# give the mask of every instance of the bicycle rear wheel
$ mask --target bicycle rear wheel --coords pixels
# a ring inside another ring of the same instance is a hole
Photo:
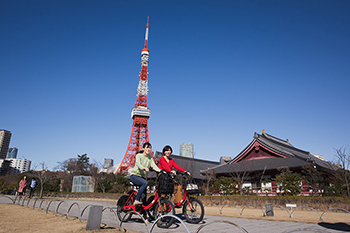
[[[189,223],[192,223],[196,224],[203,220],[204,214],[204,207],[202,203],[198,199],[191,197],[189,199],[189,203],[186,201],[183,206],[183,213],[186,219]]]
[[[123,207],[128,205],[132,205],[132,202],[130,198],[128,201],[129,196],[127,195],[123,195],[118,199],[117,206],[117,215],[119,220],[125,222],[129,221],[131,219],[132,215],[133,214],[129,214],[127,217],[126,215],[125,219],[124,216],[130,211],[124,210],[123,211]],[[124,219],[123,221],[123,217],[124,218]]]
[[[171,215],[175,215],[175,210],[173,204],[168,200],[164,198],[161,198],[159,202],[158,200],[154,210],[154,214],[153,214],[156,219],[158,219],[160,216],[169,214]],[[163,217],[157,222],[157,226],[161,228],[169,228],[172,224],[174,222],[174,218],[172,217]]]

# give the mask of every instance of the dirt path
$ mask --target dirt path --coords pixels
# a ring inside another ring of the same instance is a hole
[[[103,227],[102,229],[90,231],[85,230],[86,224],[86,220],[78,221],[80,220],[72,217],[67,218],[59,213],[56,217],[53,212],[48,212],[47,215],[45,210],[34,209],[30,207],[11,204],[0,204],[0,233],[11,232],[37,233],[41,232],[64,233],[105,233],[118,232],[120,229],[113,227]],[[224,207],[221,211],[215,206],[206,206],[205,211],[206,215],[226,216],[233,217],[253,219],[258,219],[276,221],[288,221],[312,223],[320,223],[319,216],[315,211],[298,209],[293,214],[293,218],[289,218],[289,214],[283,209],[274,208],[275,217],[263,217],[261,209],[251,208],[245,208],[241,216],[237,208],[231,207]],[[323,222],[332,223],[344,223],[350,225],[350,214],[342,211],[335,212],[333,211],[328,211],[322,216]],[[130,233],[135,233],[135,231],[126,231]],[[322,214],[321,210],[318,214]]]
[[[96,230],[86,230],[86,220],[79,221],[79,219],[74,218],[70,218],[66,219],[66,217],[59,214],[57,216],[52,212],[48,212],[46,215],[46,211],[42,210],[34,209],[29,207],[11,204],[0,204],[0,233],[16,232],[27,233],[40,233],[44,232],[57,233],[110,233],[115,232],[120,230],[117,228],[105,227],[104,229]],[[137,233],[132,231],[126,231],[129,233]]]

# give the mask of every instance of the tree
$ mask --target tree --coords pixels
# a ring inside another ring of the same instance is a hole
[[[89,173],[91,165],[89,162],[89,157],[87,157],[87,154],[82,154],[84,155],[76,155],[78,156],[77,163],[77,172],[81,174],[79,175],[90,175]]]
[[[42,169],[35,172],[38,179],[39,179],[40,187],[40,193],[39,198],[42,198],[45,184],[50,182],[52,179],[56,177],[57,176],[53,173],[49,171],[48,172],[47,166],[45,162],[41,162],[40,165]]]
[[[208,173],[205,173],[206,179],[206,186],[205,191],[207,195],[209,192],[209,188],[210,186],[216,179],[215,171],[211,169]]]
[[[230,174],[233,178],[233,179],[238,186],[239,194],[242,195],[245,193],[249,193],[249,190],[243,188],[243,184],[249,179],[247,178],[251,176],[251,171],[253,171],[254,170],[251,164],[250,166],[248,162],[247,164],[246,161],[243,161],[239,163],[240,169],[239,169],[240,171],[231,172]]]
[[[275,180],[278,187],[281,191],[283,195],[296,195],[301,192],[301,189],[302,179],[297,173],[290,171],[288,167],[282,167],[277,170],[281,172],[280,174],[276,176]]]
[[[350,178],[350,171],[349,173],[350,165],[350,153],[346,150],[348,149],[349,151],[349,147],[342,147],[339,149],[335,149],[336,153],[335,155],[336,159],[336,163],[340,165],[342,167],[337,170],[336,174],[339,179],[343,181],[343,183],[345,186],[347,196],[350,197],[350,190],[349,186]]]
[[[232,178],[222,176],[215,180],[215,181],[209,190],[212,192],[219,193],[221,193],[225,195],[232,195],[236,190],[236,184],[234,183]]]
[[[302,177],[309,186],[309,187],[312,191],[312,195],[313,195],[317,194],[318,190],[322,190],[324,187],[323,188],[324,180],[323,173],[317,170],[316,166],[312,165],[304,165],[303,168],[302,173],[304,174]]]

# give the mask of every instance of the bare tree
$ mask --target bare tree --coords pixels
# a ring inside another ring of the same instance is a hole
[[[345,184],[347,192],[347,196],[350,197],[349,181],[350,177],[350,170],[349,172],[350,166],[350,152],[346,151],[349,150],[349,147],[342,147],[338,149],[335,149],[336,153],[335,155],[336,159],[336,163],[338,163],[341,167],[340,171],[338,168],[338,173],[340,176],[340,178]]]
[[[237,183],[240,194],[241,196],[243,193],[243,184],[247,181],[251,174],[252,169],[252,165],[248,165],[250,164],[245,162],[247,161],[243,161],[239,163],[239,169],[236,170],[236,171],[228,173],[233,177],[233,180]]]
[[[204,173],[204,174],[206,177],[206,191],[205,189],[206,194],[208,194],[210,185],[214,181],[216,180],[216,175],[214,170],[212,168],[208,173]]]
[[[45,162],[41,162],[40,165],[42,169],[37,171],[36,170],[36,175],[38,178],[40,182],[40,193],[39,198],[42,198],[43,195],[44,185],[52,179],[55,175],[46,168],[48,168],[46,163]]]

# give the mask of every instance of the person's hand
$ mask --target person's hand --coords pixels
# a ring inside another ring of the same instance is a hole
[[[189,172],[186,173],[190,176],[192,174]]]
[[[174,175],[176,175],[176,171],[172,170],[171,173]]]
[[[145,168],[145,171],[148,172],[149,172],[149,168]]]

